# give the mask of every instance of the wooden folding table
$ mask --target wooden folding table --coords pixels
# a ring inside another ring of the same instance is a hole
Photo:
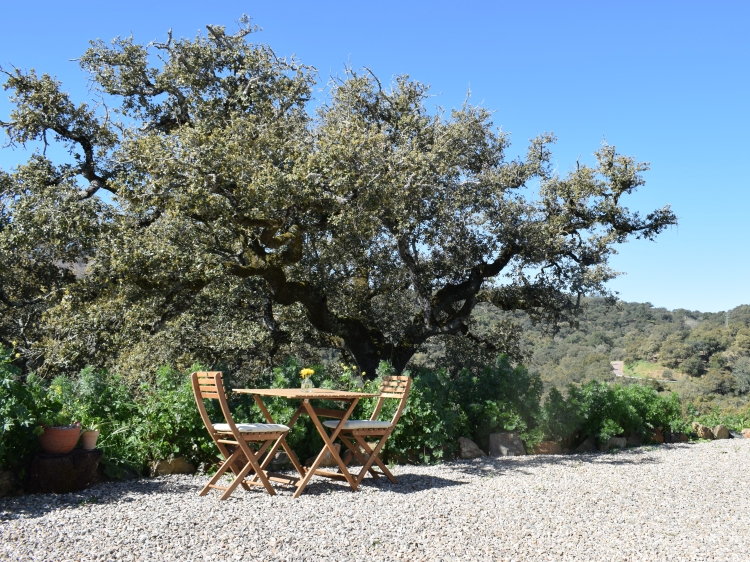
[[[232,389],[236,393],[252,395],[268,423],[276,423],[260,397],[277,397],[293,400],[302,400],[301,405],[289,421],[283,423],[291,428],[302,414],[308,414],[324,442],[324,446],[310,468],[303,467],[288,444],[282,439],[277,440],[269,451],[261,466],[265,471],[279,447],[283,446],[301,478],[285,478],[298,487],[293,497],[298,498],[314,475],[346,481],[353,490],[357,490],[357,484],[333,445],[340,431],[356,407],[360,398],[371,398],[379,395],[373,394],[314,388],[309,390],[293,389]],[[351,403],[346,410],[334,410],[312,407],[311,400],[341,401]],[[327,450],[340,468],[340,473],[318,469]],[[337,427],[329,437],[318,416],[335,418],[341,420]],[[285,480],[281,475],[274,475],[273,481]]]

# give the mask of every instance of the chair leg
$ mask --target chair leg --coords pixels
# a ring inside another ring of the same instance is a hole
[[[199,496],[205,496],[214,484],[215,485],[224,473],[230,468],[232,468],[233,463],[239,455],[240,450],[238,447],[222,464],[219,468],[216,473],[206,485],[199,493]]]
[[[374,449],[370,448],[361,436],[357,435],[352,435],[355,439],[365,450],[370,455],[357,480],[358,484],[363,479],[366,472],[372,466],[373,462],[377,464],[393,484],[397,483],[397,479],[395,477],[387,468],[379,457],[379,452],[391,433],[382,436],[382,437]]]
[[[363,467],[366,463],[366,460],[361,454],[357,447],[356,447],[349,441],[350,437],[349,436],[339,435],[340,441],[349,449],[346,454],[346,456],[342,459],[347,466],[348,466],[354,456],[355,456]],[[370,472],[377,480],[380,476],[378,473],[371,469],[370,468]]]
[[[254,455],[246,443],[240,444],[247,450],[246,455],[248,458],[248,463],[255,472],[255,473],[262,483],[270,495],[276,495],[276,492],[267,477],[265,472],[258,463],[260,457],[272,440],[265,442],[264,446],[261,447],[257,455]]]
[[[220,498],[220,500],[224,500],[228,499],[237,486],[244,482],[244,478],[250,471],[253,467],[249,461],[242,470],[235,476],[235,480],[228,486]]]

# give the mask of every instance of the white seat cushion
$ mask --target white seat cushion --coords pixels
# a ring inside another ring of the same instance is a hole
[[[243,433],[254,433],[271,432],[288,431],[290,427],[280,424],[246,423],[238,423],[236,425],[239,431]],[[212,424],[216,432],[221,432],[232,433],[229,424],[223,423]]]
[[[391,427],[391,422],[383,421],[359,420],[349,420],[344,423],[343,429],[349,430],[362,429],[383,429]],[[333,429],[337,428],[340,422],[339,420],[331,420],[323,422],[325,426]]]

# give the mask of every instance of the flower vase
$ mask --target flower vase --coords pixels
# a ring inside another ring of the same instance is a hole
[[[312,380],[309,376],[307,377],[302,379],[301,386],[302,391],[305,392],[310,392],[314,389],[314,385]]]

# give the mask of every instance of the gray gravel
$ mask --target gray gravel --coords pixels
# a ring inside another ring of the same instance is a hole
[[[315,477],[303,497],[294,500],[288,487],[272,498],[259,489],[248,492],[240,489],[226,502],[218,502],[218,491],[206,497],[196,496],[206,477],[177,476],[99,485],[79,494],[26,496],[0,499],[0,559],[19,560],[399,560],[634,560],[750,560],[750,496],[747,485],[750,474],[750,440],[733,439],[706,443],[637,448],[615,453],[562,456],[544,456],[453,462],[437,466],[396,466],[399,485],[367,478],[361,490],[352,494],[343,484]]]

